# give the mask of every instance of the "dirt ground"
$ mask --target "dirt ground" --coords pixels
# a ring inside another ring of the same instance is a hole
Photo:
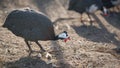
[[[16,5],[16,0],[12,0],[15,2],[9,2],[9,0],[6,0],[6,2],[3,1],[2,5],[0,5],[0,53],[0,68],[119,68],[120,66],[120,29],[120,10],[115,8],[114,12],[112,13],[108,16],[103,16],[100,11],[98,11],[94,14],[91,15],[95,21],[91,26],[89,22],[84,22],[85,24],[84,26],[80,21],[80,14],[73,11],[69,11],[66,9],[66,5],[67,1],[65,0],[66,1],[60,0],[62,1],[54,0],[43,0],[45,1],[39,0],[27,0],[23,3],[19,0],[19,4]],[[71,38],[71,40],[67,42],[66,43],[61,40],[55,41],[39,41],[45,50],[46,50],[52,54],[51,64],[48,64],[49,59],[48,61],[44,56],[40,57],[39,48],[34,42],[30,42],[32,47],[36,52],[32,53],[32,55],[28,57],[28,48],[24,41],[24,39],[15,35],[10,31],[6,28],[1,27],[4,23],[6,17],[9,13],[11,11],[14,9],[20,9],[18,8],[28,7],[28,6],[32,8],[45,13],[53,22],[54,27],[56,34],[57,34],[63,31],[67,31]],[[83,14],[83,19],[89,21],[89,20],[86,14]]]

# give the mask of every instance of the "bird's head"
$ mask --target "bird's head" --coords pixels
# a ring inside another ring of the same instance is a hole
[[[56,38],[59,39],[64,40],[64,42],[68,42],[66,41],[70,40],[70,37],[69,37],[67,32],[65,31],[63,31],[63,32],[57,35]]]
[[[108,16],[109,15],[108,11],[106,7],[104,7],[102,8],[103,14],[104,16]]]

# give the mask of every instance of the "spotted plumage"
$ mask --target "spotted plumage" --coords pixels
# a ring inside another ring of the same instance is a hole
[[[51,20],[44,14],[40,12],[37,12],[33,10],[29,9],[25,9],[23,10],[15,10],[10,13],[7,17],[3,26],[4,27],[8,28],[9,30],[13,32],[16,36],[19,36],[24,38],[26,43],[28,46],[31,52],[32,50],[32,49],[29,44],[28,41],[31,41],[36,42],[37,45],[44,51],[45,51],[39,43],[38,41],[41,40],[45,41],[48,40],[58,40],[62,38],[63,41],[64,39],[68,38],[67,32],[66,31],[62,32],[64,33],[64,36],[60,35],[59,37],[59,35],[55,35],[53,24]]]

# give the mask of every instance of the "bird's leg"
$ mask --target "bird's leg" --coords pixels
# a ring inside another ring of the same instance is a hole
[[[45,51],[41,45],[38,41],[35,41],[36,43],[40,48],[44,53]]]
[[[120,13],[120,6],[117,6],[117,8],[119,11]]]
[[[41,48],[45,55],[45,56],[47,59],[51,59],[52,57],[52,55],[50,53],[43,49],[43,48],[39,42],[37,41],[36,40],[36,44]]]
[[[80,22],[84,25],[85,25],[83,20],[82,17],[82,13],[80,16]]]
[[[92,26],[94,21],[94,19],[93,21],[89,13],[87,13],[88,17],[90,20],[90,26]]]
[[[32,49],[29,44],[27,39],[26,41],[25,39],[25,43],[26,43],[28,47],[30,52],[29,55],[31,55],[32,51]]]

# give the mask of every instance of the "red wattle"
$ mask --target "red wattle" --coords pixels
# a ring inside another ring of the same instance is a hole
[[[67,40],[70,40],[70,37],[69,37],[65,39],[64,38],[64,42],[67,42]]]
[[[104,16],[108,16],[108,14],[103,14]]]

